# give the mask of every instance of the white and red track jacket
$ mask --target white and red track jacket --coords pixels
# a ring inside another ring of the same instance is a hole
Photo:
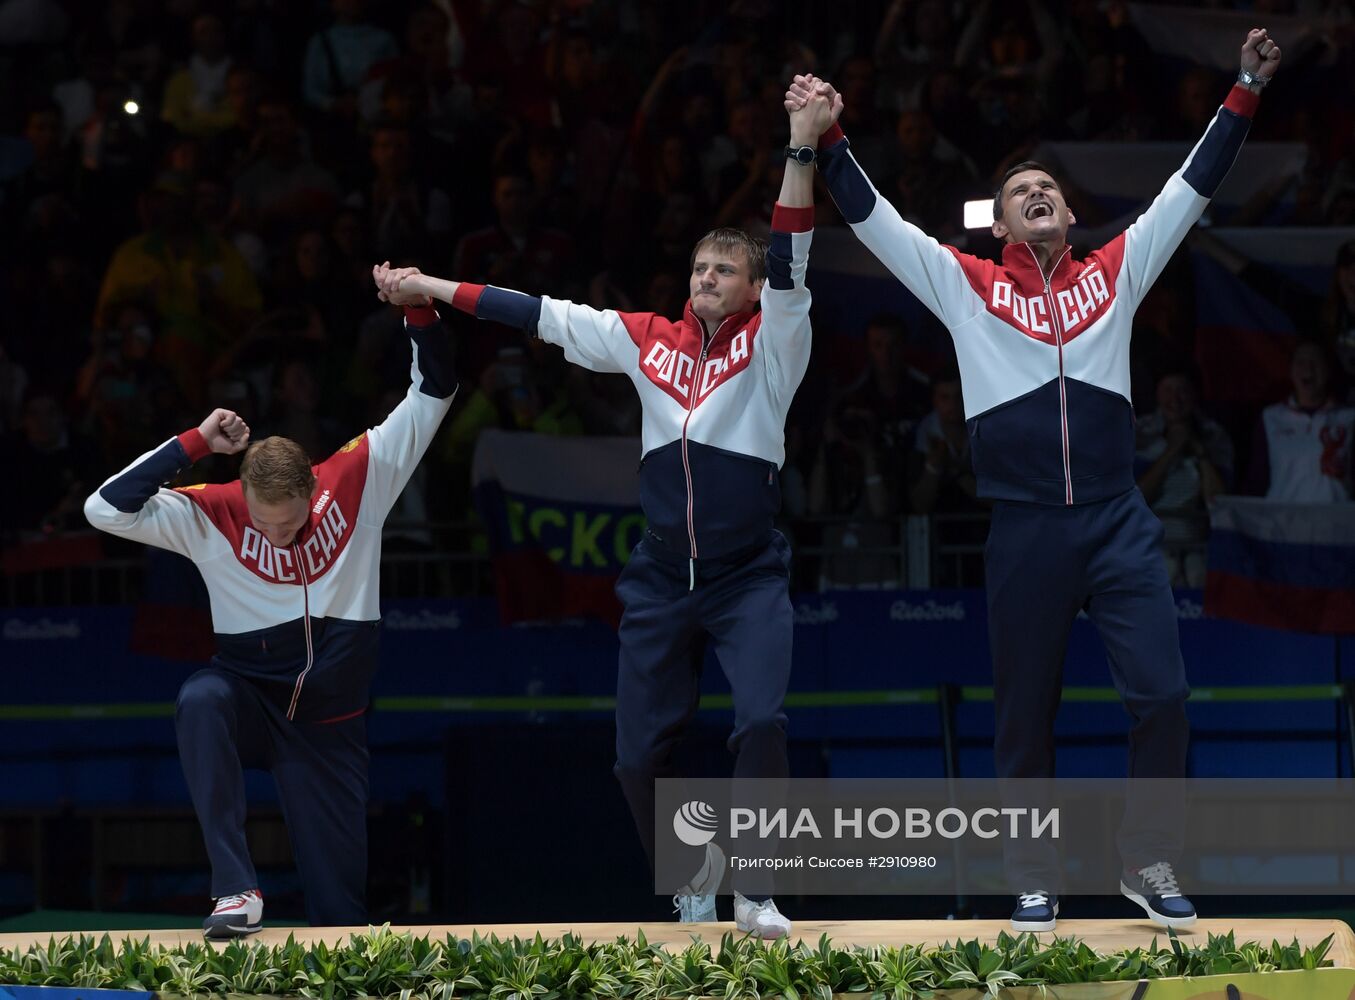
[[[1234,87],[1187,158],[1146,211],[1124,232],[1082,260],[1073,259],[1068,248],[1046,276],[1028,243],[1006,245],[999,264],[943,245],[904,220],[870,183],[849,151],[847,139],[836,124],[821,140],[820,170],[842,214],[861,240],[951,331],[960,367],[973,464],[981,497],[1064,506],[1107,499],[1134,488],[1135,432],[1130,396],[1130,335],[1134,312],[1231,167],[1246,136],[1259,98],[1241,86]]]
[[[759,311],[726,317],[717,330],[708,330],[687,304],[677,322],[654,314],[619,312],[463,282],[454,297],[454,306],[478,317],[515,326],[563,348],[567,359],[593,371],[627,373],[639,393],[643,415],[640,497],[649,535],[674,557],[692,560],[721,557],[767,538],[780,505],[779,470],[784,461],[784,424],[792,398],[807,368],[811,346],[810,293],[805,283],[814,209],[775,206]]]
[[[289,547],[276,548],[252,525],[239,481],[167,489],[161,486],[210,451],[201,433],[193,428],[142,456],[102,485],[85,503],[89,522],[99,529],[183,554],[195,562],[207,586],[218,652],[212,663],[254,680],[267,697],[298,721],[335,721],[362,713],[368,705],[370,680],[376,668],[379,609],[379,566],[383,523],[449,409],[456,389],[449,339],[434,309],[406,308],[406,327],[413,344],[412,386],[382,424],[357,437],[313,469],[317,479],[309,520]]]

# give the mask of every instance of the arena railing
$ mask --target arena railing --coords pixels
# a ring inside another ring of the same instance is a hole
[[[783,519],[778,526],[789,536],[795,553],[793,587],[800,592],[858,588],[887,589],[973,588],[983,586],[983,552],[988,514],[980,512],[906,515],[880,520],[849,515],[804,516]],[[424,598],[490,596],[493,592],[492,567],[481,523],[469,520],[387,523],[381,564],[383,597]],[[0,572],[0,595],[7,607],[128,604],[138,602],[144,593],[147,570],[144,557],[130,549],[100,560],[19,572]],[[1206,541],[1168,544],[1168,553],[1205,555]],[[868,545],[857,542],[860,536],[876,539]]]

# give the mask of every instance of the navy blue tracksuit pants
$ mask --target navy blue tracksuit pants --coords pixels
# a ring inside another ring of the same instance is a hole
[[[1061,698],[1063,665],[1069,629],[1080,610],[1086,610],[1106,646],[1112,680],[1133,723],[1129,737],[1129,778],[1183,778],[1189,738],[1185,702],[1189,694],[1179,643],[1176,609],[1160,547],[1163,529],[1137,488],[1109,500],[1070,507],[1000,502],[994,506],[985,559],[996,716],[995,755],[998,778],[1051,778],[1055,767],[1054,720]],[[1127,871],[1179,857],[1183,822],[1180,809],[1163,809],[1161,800],[1154,803],[1156,816],[1174,813],[1180,823],[1164,823],[1136,815],[1133,783],[1117,842]],[[1013,862],[1009,855],[1009,873],[1015,892],[1055,888],[1057,860],[1049,857]]]
[[[181,760],[212,868],[211,896],[219,898],[259,886],[245,840],[246,803],[243,768],[267,769],[273,775],[304,892],[308,922],[314,926],[361,926],[366,924],[368,756],[365,715],[330,723],[288,721],[284,710],[267,698],[253,681],[214,666],[194,673],[181,687],[176,706],[176,727]]]
[[[615,589],[623,604],[617,694],[617,760],[615,768],[652,867],[655,854],[655,778],[673,777],[672,754],[698,710],[700,673],[709,640],[731,687],[734,707],[734,728],[727,745],[735,757],[734,778],[786,779],[789,773],[783,707],[791,669],[793,613],[789,597],[790,546],[778,531],[765,543],[718,561],[697,560],[693,589],[688,561],[668,554],[646,537],[635,549]],[[769,881],[755,877],[736,886],[749,897],[768,896]],[[693,849],[693,874],[700,865],[704,850]]]

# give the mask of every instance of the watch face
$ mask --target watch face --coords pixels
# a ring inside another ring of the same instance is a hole
[[[813,162],[814,158],[814,150],[808,146],[801,146],[795,152],[795,159],[800,163],[806,165]]]

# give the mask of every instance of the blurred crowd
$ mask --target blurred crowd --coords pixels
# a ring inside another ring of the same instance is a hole
[[[938,238],[983,255],[998,252],[989,233],[963,229],[962,202],[991,195],[996,177],[1043,141],[1194,141],[1226,93],[1233,74],[1156,52],[1117,0],[869,0],[831,4],[736,0],[648,3],[635,0],[0,0],[0,273],[6,304],[0,330],[0,438],[11,479],[0,499],[4,543],[83,527],[81,500],[103,478],[221,405],[244,413],[257,436],[286,434],[318,460],[390,410],[409,383],[400,312],[375,300],[369,269],[384,259],[442,275],[627,310],[682,311],[691,246],[707,229],[727,224],[766,234],[782,170],[786,125],[780,97],[792,73],[811,70],[835,83],[847,101],[843,124],[866,171],[901,212]],[[1355,241],[1332,259],[1325,296],[1288,288],[1276,301],[1295,328],[1272,400],[1211,399],[1200,376],[1191,256],[1183,249],[1140,310],[1132,347],[1141,487],[1177,542],[1203,539],[1212,496],[1245,491],[1293,502],[1350,501],[1355,363]],[[900,514],[978,512],[959,379],[946,332],[931,318],[882,312],[855,326],[821,307],[813,315],[815,355],[787,426],[786,516],[821,520],[822,585],[897,585],[899,559],[869,554],[897,543]],[[459,520],[469,515],[469,465],[479,431],[494,426],[565,435],[638,434],[640,409],[626,377],[588,373],[518,332],[451,316],[463,391],[402,507],[408,520]],[[1292,57],[1257,118],[1252,140],[1303,144],[1303,169],[1270,183],[1255,218],[1271,226],[1355,226],[1355,19],[1350,2],[1253,1],[1180,5],[1313,20],[1317,40]],[[1174,567],[1178,583],[1197,583],[1204,570],[1187,544]],[[817,227],[842,226],[820,189]],[[234,477],[225,459],[205,469],[209,479]],[[1248,262],[1224,261],[1246,280]]]

